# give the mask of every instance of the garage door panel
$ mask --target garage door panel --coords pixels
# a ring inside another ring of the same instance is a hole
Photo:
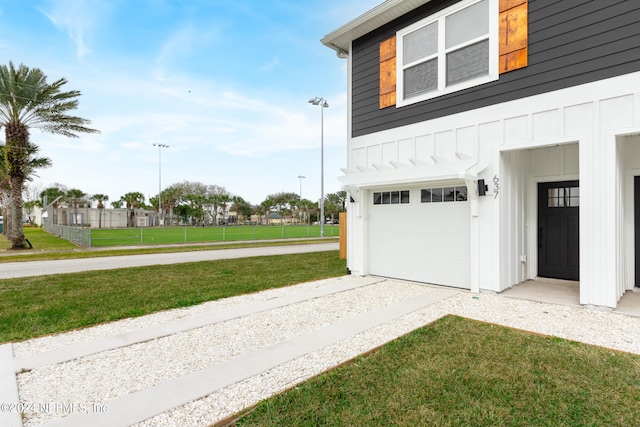
[[[465,288],[470,289],[470,210],[468,202],[420,203],[420,199],[414,197],[410,204],[386,205],[373,205],[369,211],[369,227],[367,248],[368,270],[370,274],[429,283]]]
[[[443,258],[450,259],[464,260],[469,259],[469,240],[468,235],[443,234],[441,238],[437,240],[438,242],[440,254]]]

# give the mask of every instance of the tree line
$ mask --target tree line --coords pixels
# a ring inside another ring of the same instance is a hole
[[[261,203],[253,205],[240,196],[234,195],[222,186],[205,184],[201,182],[183,181],[171,185],[163,190],[160,197],[152,197],[147,201],[142,192],[129,192],[110,202],[111,208],[126,208],[129,212],[129,225],[133,226],[135,213],[141,210],[154,211],[169,220],[170,225],[177,217],[193,224],[214,225],[233,224],[250,222],[252,217],[258,217],[256,222],[268,224],[274,213],[279,220],[289,219],[290,224],[311,224],[319,221],[320,203],[301,198],[298,194],[291,192],[280,192],[268,195]],[[30,190],[30,200],[24,203],[28,211],[31,206],[44,207],[55,203],[54,208],[62,201],[75,211],[76,217],[78,207],[91,207],[91,201],[96,201],[98,210],[102,210],[109,199],[106,194],[96,194],[90,195],[77,188],[68,189],[63,184],[54,184],[39,192],[38,198],[34,200],[33,188],[26,186]],[[347,196],[345,191],[325,195],[324,204],[326,220],[334,222],[340,212],[345,210]],[[230,211],[236,215],[229,216]]]

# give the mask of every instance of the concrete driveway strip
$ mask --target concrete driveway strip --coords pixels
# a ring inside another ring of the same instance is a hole
[[[435,289],[431,292],[418,297],[409,298],[326,326],[272,345],[242,354],[235,358],[190,374],[164,382],[151,388],[142,390],[110,401],[104,405],[110,409],[103,412],[77,413],[64,418],[60,418],[46,425],[50,427],[119,426],[126,427],[208,395],[215,391],[261,373],[292,360],[357,335],[372,328],[389,322],[454,295],[459,291],[444,289]]]
[[[229,259],[234,259],[250,257],[295,254],[339,250],[339,244],[335,242],[312,244],[230,249],[168,253],[118,256],[108,257],[56,260],[6,263],[0,265],[0,280],[4,279],[79,272],[97,270],[107,270],[142,266],[161,265]]]
[[[7,427],[22,427],[23,424],[21,416],[19,395],[14,368],[14,359],[12,343],[0,345],[0,426]]]

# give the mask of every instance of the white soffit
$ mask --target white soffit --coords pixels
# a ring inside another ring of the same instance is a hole
[[[328,47],[338,52],[343,51],[349,53],[351,41],[363,36],[376,29],[409,12],[431,1],[432,0],[388,0],[355,19],[323,37],[320,41]]]

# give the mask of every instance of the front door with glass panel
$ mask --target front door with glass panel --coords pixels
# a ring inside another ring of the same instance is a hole
[[[579,188],[579,181],[538,183],[538,276],[543,277],[571,280],[579,280],[579,207],[580,203]]]

